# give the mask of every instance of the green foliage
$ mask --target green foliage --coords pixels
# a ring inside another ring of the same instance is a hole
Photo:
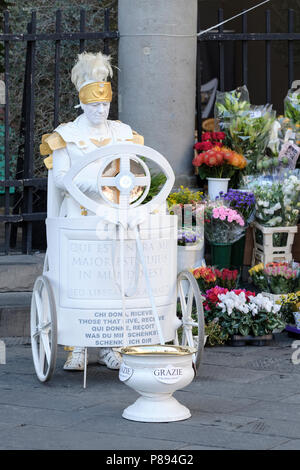
[[[165,183],[166,181],[166,176],[162,173],[153,173],[149,172],[151,173],[151,183],[148,195],[147,196],[143,202],[144,204],[148,202],[154,197],[158,194],[161,188]]]
[[[209,346],[213,346],[222,345],[229,339],[229,335],[225,332],[223,331],[221,327],[217,322],[213,321],[209,322],[205,325],[205,334],[208,335],[207,341],[207,345]]]

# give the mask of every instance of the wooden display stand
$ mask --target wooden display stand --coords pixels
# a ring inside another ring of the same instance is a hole
[[[284,227],[266,227],[254,222],[253,225],[253,236],[254,246],[252,258],[252,267],[259,262],[266,264],[272,262],[289,262],[293,260],[292,250],[295,234],[297,234],[298,226]],[[273,234],[277,233],[287,233],[287,240],[285,246],[273,246]],[[260,230],[264,239],[261,245],[256,240],[256,230]]]

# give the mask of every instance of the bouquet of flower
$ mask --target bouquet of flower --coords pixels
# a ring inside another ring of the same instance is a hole
[[[211,243],[226,244],[234,243],[242,237],[245,231],[245,222],[240,213],[236,210],[216,202],[214,202],[207,205],[204,212],[204,231],[206,239]]]
[[[232,289],[236,287],[238,280],[238,270],[231,270],[224,268],[220,270],[212,267],[200,266],[202,267],[195,268],[192,272],[194,276],[198,283],[199,287],[202,292],[206,292],[207,290],[212,288],[218,286],[229,289]]]
[[[209,177],[214,178],[231,178],[236,171],[241,170],[247,165],[246,159],[241,155],[225,147],[216,146],[208,150],[198,154],[192,161],[193,165],[197,168],[197,172],[202,179]]]
[[[285,173],[282,177],[266,177],[256,178],[247,185],[254,193],[256,204],[256,219],[261,225],[274,227],[279,226],[292,226],[297,224],[299,218],[300,202],[300,177],[299,170]]]
[[[289,265],[289,263],[282,263],[272,262],[274,263],[269,263],[265,266],[261,263],[253,267],[249,271],[255,285],[262,290],[274,294],[285,294],[294,291],[298,286],[298,281],[300,272],[298,267]]]
[[[298,310],[300,307],[300,291],[298,291],[294,293],[290,293],[286,295],[282,295],[280,299],[281,303],[281,315],[286,324],[294,324],[294,312]]]
[[[269,292],[269,287],[268,280],[264,271],[264,265],[265,264],[261,263],[254,266],[250,269],[249,268],[249,273],[252,279],[255,286],[262,291],[267,292]]]
[[[217,91],[216,95],[215,106],[215,113],[214,111],[216,122],[221,121],[225,118],[230,117],[235,114],[243,112],[249,109],[250,107],[249,95],[247,87],[245,85],[232,91],[224,92]]]
[[[180,186],[180,187],[179,191],[171,193],[169,195],[167,199],[167,203],[169,208],[171,209],[172,207],[176,205],[181,205],[179,206],[184,207],[184,205],[192,205],[194,210],[195,209],[197,204],[201,203],[203,199],[203,192],[198,191],[194,192],[192,191],[188,188],[184,188],[184,186]]]
[[[220,196],[215,199],[221,199],[227,202],[231,208],[235,209],[241,214],[244,219],[248,224],[253,221],[255,209],[255,197],[253,193],[242,190],[233,189],[229,189],[227,193],[220,192]]]
[[[288,91],[288,92],[286,97],[284,101],[284,113],[286,117],[290,119],[295,123],[300,123],[300,91],[299,89],[293,90],[293,88]]]
[[[196,230],[190,229],[186,229],[182,228],[178,230],[178,235],[177,244],[180,246],[188,246],[195,245],[199,240],[201,236],[202,235],[198,234]]]
[[[216,146],[221,147],[223,146],[223,142],[225,138],[225,133],[221,132],[203,132],[202,135],[201,142],[198,142],[194,144],[194,148],[197,152],[201,152],[209,150]]]
[[[231,335],[238,334],[245,336],[249,335],[258,336],[271,333],[278,328],[282,329],[286,326],[279,315],[280,305],[275,304],[273,301],[261,294],[256,295],[253,293],[244,289],[227,291],[217,287],[213,293],[212,290],[206,292],[205,313],[206,318],[210,321],[216,318],[225,334]]]

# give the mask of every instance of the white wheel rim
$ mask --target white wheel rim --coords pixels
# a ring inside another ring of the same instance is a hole
[[[49,284],[44,276],[39,276],[36,281],[33,290],[31,305],[31,340],[33,360],[36,373],[40,381],[44,382],[48,380],[52,374],[55,366],[56,356],[56,350],[57,346],[56,341],[56,317],[54,304]]]

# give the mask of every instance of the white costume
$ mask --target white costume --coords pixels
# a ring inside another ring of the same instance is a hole
[[[72,166],[82,159],[89,153],[102,146],[124,141],[131,141],[135,143],[143,144],[143,137],[134,132],[129,126],[118,121],[107,120],[111,98],[111,90],[110,83],[106,81],[108,76],[113,76],[109,58],[100,53],[96,54],[83,53],[78,56],[78,61],[72,70],[72,80],[79,92],[80,103],[83,113],[72,122],[62,124],[55,129],[54,133],[43,136],[40,148],[42,155],[50,155],[45,161],[46,166],[53,169],[53,180],[55,185],[61,192],[61,203],[58,216],[66,217],[91,216],[95,215],[79,205],[67,192],[63,182],[64,177]],[[74,180],[81,191],[86,193],[88,197],[93,199],[100,203],[101,199],[98,193],[96,181],[100,161],[98,160],[85,168]],[[84,348],[74,347],[67,359],[64,369],[71,370],[84,370]],[[119,369],[121,356],[110,348],[100,348],[99,355],[99,362],[113,369]],[[117,196],[113,189],[106,188],[107,196],[113,200]],[[118,173],[118,168],[112,167],[105,173],[112,176]]]

